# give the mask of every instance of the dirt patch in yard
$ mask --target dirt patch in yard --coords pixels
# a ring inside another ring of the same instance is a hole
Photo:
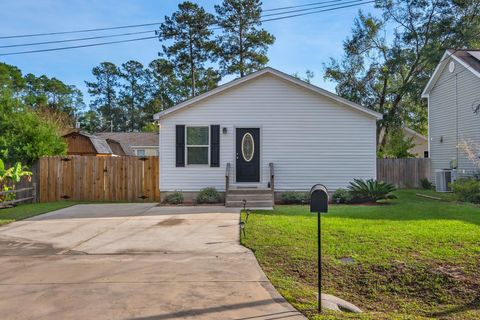
[[[444,317],[450,319],[472,319],[463,313],[480,309],[480,283],[476,275],[480,264],[476,265],[463,266],[432,261],[418,261],[418,263],[405,263],[398,261],[393,262],[389,265],[364,264],[355,262],[346,264],[340,263],[329,257],[324,257],[322,264],[322,286],[325,292],[339,296],[358,305],[371,315],[378,312],[382,313],[401,314],[407,310],[416,316],[423,317]],[[317,269],[316,260],[295,259],[284,253],[276,251],[274,255],[269,254],[265,257],[269,264],[261,263],[262,267],[267,273],[282,270],[282,278],[297,282],[297,290],[304,290],[306,298],[310,292],[315,292],[316,288]],[[305,301],[295,300],[291,301],[303,305],[305,314],[313,318],[316,313],[315,305],[311,304],[309,310],[310,298]],[[282,290],[283,283],[279,282],[274,278],[273,283],[277,285],[282,293],[288,296],[290,292]]]
[[[173,226],[181,224],[186,220],[184,219],[172,218],[174,219],[169,219],[162,221],[157,224],[159,226]]]

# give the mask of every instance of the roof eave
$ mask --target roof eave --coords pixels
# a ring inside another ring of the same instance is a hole
[[[456,51],[450,52],[453,50],[447,49],[441,59],[429,80],[426,86],[421,95],[422,98],[428,98],[430,92],[437,82],[439,77],[437,76],[439,72],[443,71],[449,59],[453,59],[464,67],[475,75],[480,77],[480,73],[472,68],[470,65],[455,55]],[[448,59],[445,58],[448,53],[449,55]]]
[[[435,84],[437,80],[436,78],[441,66],[443,70],[443,68],[446,64],[446,57],[450,52],[451,51],[447,49],[443,55],[439,63],[438,63],[427,84],[422,92],[421,97],[423,98],[427,98],[429,97],[429,93]]]

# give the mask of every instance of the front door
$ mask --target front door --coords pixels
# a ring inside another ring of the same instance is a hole
[[[236,128],[236,182],[260,182],[260,128]]]

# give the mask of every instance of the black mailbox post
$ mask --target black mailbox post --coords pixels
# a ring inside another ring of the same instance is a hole
[[[318,309],[321,313],[321,252],[321,225],[320,214],[323,212],[328,212],[328,192],[325,186],[320,184],[316,184],[311,188],[310,193],[310,212],[317,212],[318,238],[318,286]]]
[[[328,192],[325,186],[320,184],[316,184],[311,188],[310,195],[311,196],[310,203],[310,211],[313,212],[319,213],[320,212],[328,212]]]

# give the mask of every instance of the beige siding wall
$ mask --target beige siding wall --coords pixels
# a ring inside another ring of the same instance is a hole
[[[428,141],[429,140],[424,137],[417,134],[413,134],[410,132],[406,130],[404,130],[405,137],[408,138],[413,138],[413,143],[416,145],[408,151],[412,154],[417,158],[424,158],[424,152],[429,150],[428,149]]]
[[[189,108],[172,114],[161,120],[160,139],[160,188],[165,191],[177,190],[194,191],[207,186],[213,186],[220,190],[225,190],[225,167],[228,162],[232,164],[233,174],[232,180],[235,184],[235,127],[259,127],[261,144],[261,184],[266,186],[269,180],[269,162],[275,163],[276,183],[276,190],[308,190],[313,184],[322,183],[332,190],[345,186],[354,178],[374,178],[376,174],[376,120],[372,117],[272,75],[264,75],[204,100]],[[227,134],[220,132],[220,168],[211,168],[207,166],[189,166],[182,168],[175,168],[175,124],[194,125],[206,125],[217,124],[227,129]]]
[[[145,156],[158,156],[159,154],[158,152],[159,148],[157,147],[153,147],[149,146],[147,147],[133,146],[131,147],[135,154],[136,156],[138,150],[144,150],[145,154]]]
[[[472,102],[480,100],[480,79],[455,60],[455,69],[453,73],[449,72],[447,63],[436,84],[430,93],[429,100],[429,125],[430,155],[432,162],[432,179],[435,179],[435,170],[450,167],[450,161],[454,159],[458,159],[458,171],[459,175],[468,174],[475,170],[474,166],[460,150],[456,147],[462,138],[475,140],[480,143],[480,115],[475,115],[472,110]]]

